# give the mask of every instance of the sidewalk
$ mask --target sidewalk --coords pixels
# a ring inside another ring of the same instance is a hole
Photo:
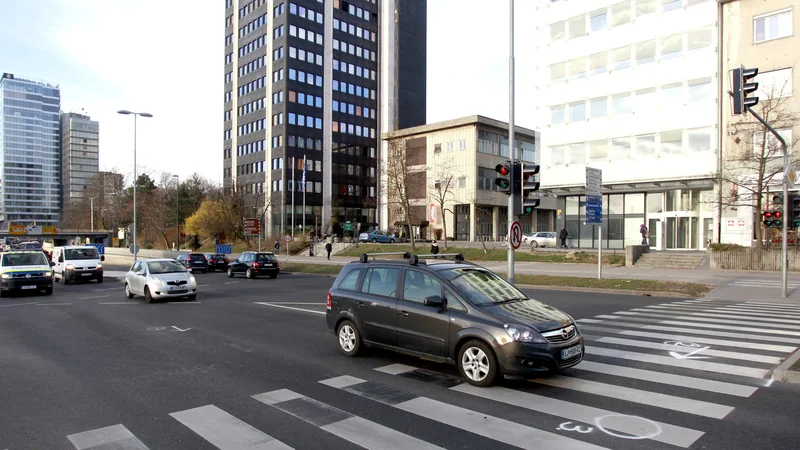
[[[603,278],[643,279],[652,280],[689,282],[718,285],[705,298],[734,301],[761,301],[780,302],[800,304],[800,273],[789,273],[788,299],[781,299],[781,272],[762,272],[712,271],[706,268],[690,270],[626,267],[603,267]],[[520,274],[566,276],[592,278],[597,278],[597,265],[589,264],[549,263],[515,262],[515,273]],[[281,262],[316,264],[343,265],[358,258],[333,256],[330,261],[320,257],[294,256],[286,257],[285,255],[280,258]],[[507,272],[507,261],[476,261],[475,263],[496,272]]]

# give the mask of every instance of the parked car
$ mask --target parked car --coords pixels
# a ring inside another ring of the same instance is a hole
[[[276,278],[280,272],[280,264],[276,256],[270,252],[244,252],[234,261],[229,264],[227,271],[227,276],[232,278],[237,274],[243,274],[249,279],[255,278],[259,275],[267,275],[272,279]]]
[[[53,281],[52,262],[48,262],[43,252],[39,251],[7,251],[0,256],[0,297],[4,297],[9,293],[15,291],[43,291],[45,295],[52,295],[53,287]]]
[[[63,246],[53,248],[54,264],[54,280],[63,282],[66,285],[73,281],[82,280],[90,281],[95,280],[99,283],[103,283],[103,267],[102,263],[105,259],[103,255],[99,255],[96,247],[90,246]]]
[[[138,261],[134,263],[126,275],[125,284],[125,292],[128,298],[133,298],[137,295],[144,296],[147,304],[161,299],[183,297],[193,300],[197,299],[197,286],[195,278],[184,265],[173,259],[153,259],[144,261]]]
[[[215,270],[219,270],[226,271],[228,266],[230,262],[229,258],[223,254],[204,254],[208,262],[208,268],[209,272],[214,272]]]
[[[370,232],[359,233],[359,242],[385,243],[395,243],[395,239],[393,235],[386,231],[368,231]]]
[[[461,375],[473,386],[490,386],[499,374],[525,377],[544,372],[564,369],[578,364],[584,356],[583,338],[573,318],[561,311],[531,298],[488,269],[460,260],[431,260],[428,264],[420,263],[416,256],[409,255],[408,263],[400,261],[372,260],[365,253],[360,261],[346,264],[328,292],[326,320],[328,328],[337,338],[341,351],[348,356],[354,356],[365,346],[373,346],[456,365]]]
[[[528,233],[523,235],[523,244],[529,246],[533,248],[542,247],[557,247],[557,237],[556,233],[552,232],[536,232],[534,233]]]
[[[209,269],[208,261],[205,255],[201,253],[190,253],[186,254],[182,254],[176,257],[176,260],[184,265],[187,269],[191,269],[192,272],[200,272],[207,273]]]

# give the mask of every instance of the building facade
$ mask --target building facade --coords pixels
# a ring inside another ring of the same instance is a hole
[[[374,227],[378,222],[378,183],[379,139],[381,132],[396,129],[401,123],[410,126],[425,123],[425,34],[426,0],[381,1],[373,0],[301,0],[274,2],[259,0],[226,0],[225,21],[225,65],[223,161],[225,189],[239,191],[253,199],[253,214],[265,217],[267,233],[276,234],[305,225],[306,230],[316,224],[318,233],[341,233],[341,224],[348,221]]]
[[[61,114],[61,181],[62,203],[64,208],[72,204],[79,203],[93,195],[93,186],[99,170],[99,122],[91,120],[89,116],[70,112]]]
[[[387,193],[387,205],[389,221],[388,231],[398,231],[429,239],[453,239],[466,241],[487,240],[500,240],[507,235],[508,207],[508,196],[502,193],[495,183],[497,177],[496,166],[509,159],[508,124],[481,116],[471,116],[458,119],[384,133],[382,137],[387,148],[402,146],[405,157],[404,167],[410,175],[406,177],[411,207],[409,212],[413,229],[408,231],[405,211],[392,193]],[[540,206],[533,215],[520,219],[524,232],[553,230],[556,205],[555,198],[542,198]],[[515,127],[515,157],[526,163],[538,163],[537,143],[540,134],[527,128]],[[385,186],[392,184],[384,180],[381,184]]]
[[[588,248],[616,248],[641,243],[640,225],[649,227],[649,244],[656,249],[703,249],[714,239],[718,223],[713,200],[721,155],[719,142],[720,90],[718,3],[712,0],[579,0],[573,1],[539,0],[537,41],[546,43],[536,48],[537,59],[544,62],[535,80],[541,97],[533,100],[538,110],[537,123],[542,124],[541,189],[558,196],[556,228],[566,225],[572,246]],[[585,225],[585,167],[601,168],[603,176],[603,224],[599,235],[597,226]]]
[[[60,163],[61,143],[59,119],[60,115],[60,90],[58,85],[22,77],[9,73],[3,73],[0,83],[0,157],[0,227],[7,228],[9,224],[20,224],[55,225],[59,222],[60,200]]]
[[[800,4],[800,0],[722,0],[720,5],[723,41],[721,65],[723,74],[721,92],[731,90],[731,71],[741,66],[760,69],[755,81],[759,83],[759,88],[755,95],[760,99],[754,110],[776,128],[787,142],[791,162],[797,171],[800,161],[797,144],[800,131],[800,100],[793,92],[793,88],[800,80],[794,66],[797,62],[797,51],[800,41],[793,32],[800,24],[796,11]],[[731,96],[722,95],[721,109],[723,116],[721,131],[724,158],[723,163],[722,229],[725,242],[749,246],[760,236],[766,236],[762,227],[761,212],[757,207],[756,196],[760,190],[763,210],[772,207],[770,194],[782,190],[783,154],[777,141],[749,115],[731,116]]]

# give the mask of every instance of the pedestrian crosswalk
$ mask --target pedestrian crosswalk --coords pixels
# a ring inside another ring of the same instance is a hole
[[[758,279],[742,279],[740,280],[736,280],[730,284],[734,286],[756,288],[772,288],[779,289],[781,288],[781,284],[780,280]],[[800,283],[792,282],[788,282],[787,284],[789,288],[794,289],[800,287]]]
[[[759,389],[769,389],[771,371],[800,345],[800,307],[787,304],[701,300],[686,300],[629,309],[577,320],[586,344],[585,360],[573,368],[524,382],[505,383],[489,388],[478,388],[461,381],[446,365],[439,369],[401,364],[382,365],[357,376],[349,373],[322,375],[315,386],[296,386],[246,393],[224,408],[214,404],[187,405],[188,409],[164,414],[173,426],[189,430],[215,449],[296,449],[303,441],[288,430],[250,425],[254,412],[280,414],[304,427],[350,444],[369,449],[435,449],[456,447],[443,438],[436,440],[412,426],[401,429],[385,417],[402,417],[404,422],[435,423],[440,434],[464,433],[482,440],[473,446],[482,449],[488,440],[520,448],[561,448],[578,449],[674,447],[715,446],[702,440],[712,424],[726,421],[737,408],[744,406]],[[149,449],[129,424],[107,424],[66,436],[76,450]],[[249,404],[247,412],[233,410],[242,402]],[[378,409],[387,415],[374,415]]]

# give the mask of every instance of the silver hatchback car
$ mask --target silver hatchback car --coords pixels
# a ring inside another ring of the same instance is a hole
[[[177,297],[184,297],[194,301],[197,297],[197,286],[195,278],[182,264],[173,259],[155,259],[143,261],[137,261],[127,273],[125,283],[125,291],[128,298],[132,298],[137,295],[144,296],[146,301],[150,303],[162,299]]]

